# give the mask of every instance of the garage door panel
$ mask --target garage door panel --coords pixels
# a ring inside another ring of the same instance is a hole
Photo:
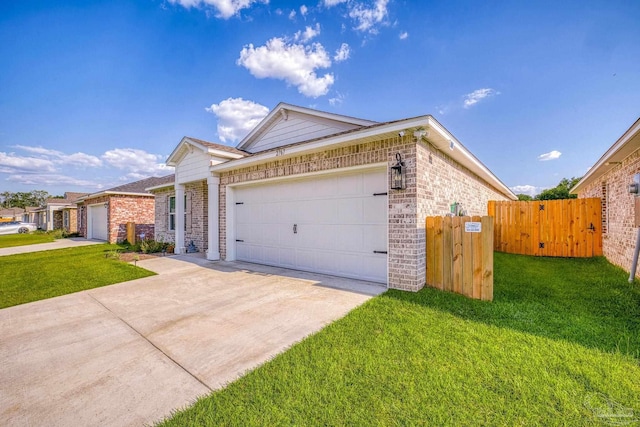
[[[386,197],[378,196],[363,199],[363,223],[368,224],[379,224],[386,223],[387,219],[387,206],[388,202]]]
[[[338,177],[338,183],[337,181],[339,195],[348,196],[363,195],[363,176],[359,174],[356,175],[347,175]]]
[[[362,227],[363,237],[363,245],[367,250],[367,252],[380,251],[387,251],[387,243],[386,226],[378,225],[367,225]]]
[[[338,202],[338,222],[344,224],[361,224],[363,221],[363,200],[359,198],[347,198],[345,199],[340,199]]]
[[[90,217],[89,221],[89,225],[91,229],[91,238],[99,240],[108,240],[108,221],[107,210],[102,204],[95,206],[90,206],[88,212]]]
[[[373,256],[373,250],[387,251],[387,196],[373,196],[373,192],[385,192],[387,175],[383,172],[361,172],[354,173],[301,179],[235,189],[236,200],[244,203],[236,206],[236,239],[246,240],[237,244],[236,258],[241,260],[386,283],[387,257],[383,254]],[[297,233],[293,233],[295,223]]]

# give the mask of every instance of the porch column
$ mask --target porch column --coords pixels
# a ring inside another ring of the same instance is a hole
[[[175,247],[174,252],[177,254],[182,254],[186,253],[185,242],[185,204],[184,200],[185,194],[185,185],[176,183],[175,186]]]
[[[208,192],[208,204],[207,208],[208,226],[208,248],[206,256],[208,260],[220,260],[219,243],[219,177],[215,176],[211,176],[207,178]]]

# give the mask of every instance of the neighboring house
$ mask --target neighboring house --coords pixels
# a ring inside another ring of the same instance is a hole
[[[68,232],[75,232],[75,226],[71,220],[72,216],[75,216],[76,206],[76,201],[87,193],[65,192],[63,198],[47,198],[44,206],[34,211],[35,221],[39,228],[48,231],[52,230],[63,229]]]
[[[0,210],[0,221],[23,221],[23,217],[25,210],[21,208],[4,208]]]
[[[610,262],[630,271],[636,239],[637,228],[635,224],[635,196],[629,193],[628,188],[634,181],[634,175],[640,173],[640,118],[602,155],[602,156],[588,171],[571,191],[580,198],[602,198],[602,216],[603,252]]]
[[[154,237],[154,222],[155,216],[154,195],[145,189],[168,181],[172,183],[174,179],[172,175],[163,177],[153,177],[119,186],[83,197],[77,201],[79,212],[77,219],[77,229],[80,235],[89,239],[103,240],[112,243],[123,242],[126,238],[126,228],[128,221],[136,224],[136,238]]]
[[[211,260],[239,260],[378,282],[393,288],[416,291],[425,285],[425,216],[449,214],[451,204],[458,202],[467,213],[473,215],[486,214],[488,200],[517,200],[516,196],[451,134],[430,115],[379,123],[281,103],[234,148],[185,136],[168,158],[167,164],[176,168],[175,182],[149,188],[156,196],[156,237],[176,242],[176,251],[183,254],[191,242]],[[399,156],[404,164],[405,189],[393,189],[391,177]]]
[[[23,222],[32,223],[37,223],[36,216],[40,208],[38,207],[31,207],[27,207],[26,206],[23,214],[22,219]]]

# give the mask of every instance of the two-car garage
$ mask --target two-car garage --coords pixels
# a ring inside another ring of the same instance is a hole
[[[226,211],[232,214],[234,233],[230,233],[230,243],[235,247],[235,258],[239,260],[383,283],[387,283],[387,178],[386,169],[377,168],[346,173],[318,175],[303,178],[279,180],[257,184],[232,187],[233,198],[228,199],[233,205],[233,209]]]

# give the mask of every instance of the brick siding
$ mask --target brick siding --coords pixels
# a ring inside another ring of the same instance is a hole
[[[221,173],[220,178],[220,250],[222,259],[226,259],[226,187],[232,184],[278,177],[293,176],[305,173],[332,170],[338,171],[344,168],[384,162],[391,166],[396,163],[395,153],[401,153],[407,169],[405,190],[389,190],[389,221],[388,226],[389,254],[389,286],[398,289],[416,291],[424,286],[426,267],[425,217],[431,215],[443,215],[449,213],[449,204],[459,202],[468,213],[479,215],[486,214],[488,200],[506,200],[505,196],[449,157],[428,144],[413,142],[410,136],[387,139],[282,159],[277,159],[261,164]]]
[[[597,197],[602,199],[603,221],[603,253],[610,262],[621,267],[627,271],[630,270],[636,238],[637,229],[634,223],[634,196],[628,193],[628,185],[633,182],[633,177],[636,173],[640,173],[640,150],[630,155],[620,164],[615,166],[605,174],[585,188],[579,193],[578,197],[583,198]],[[640,270],[635,276],[640,277]]]
[[[187,203],[185,211],[186,215],[186,223],[185,240],[182,245],[186,247],[192,240],[200,252],[205,252],[208,248],[208,215],[207,211],[208,205],[208,184],[204,181],[200,181],[191,183],[185,185],[185,193],[187,197]],[[169,230],[169,197],[175,196],[175,191],[172,187],[153,191],[155,195],[155,222],[156,226],[155,235],[155,239],[167,242],[175,243],[175,230]]]
[[[132,222],[136,223],[136,234],[144,233],[145,235],[150,237],[154,235],[155,226],[154,222],[155,218],[155,205],[154,198],[150,196],[112,195],[105,195],[86,200],[79,207],[82,215],[78,215],[78,229],[81,236],[87,237],[87,213],[89,205],[108,203],[107,222],[108,220],[108,242],[112,243],[123,242],[126,238],[126,226],[127,222]]]

